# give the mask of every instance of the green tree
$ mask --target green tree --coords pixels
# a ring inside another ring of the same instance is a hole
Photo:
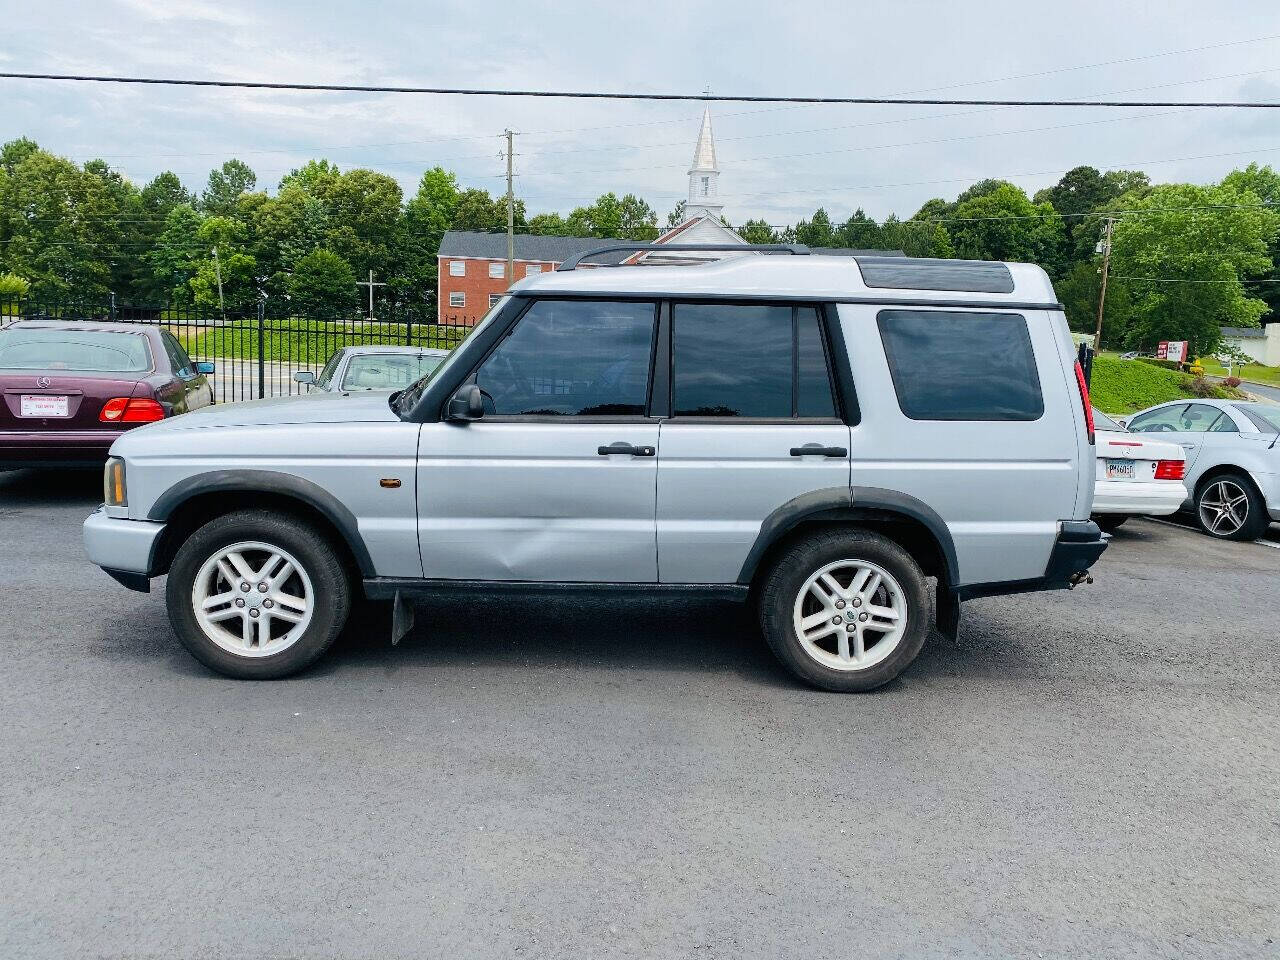
[[[750,244],[769,244],[779,242],[778,234],[765,220],[748,220],[735,231]]]
[[[437,166],[425,172],[419,182],[418,189],[405,206],[399,260],[399,273],[396,279],[398,293],[414,301],[425,301],[434,296],[437,285],[437,257],[443,234],[453,226],[460,192],[455,174]]]
[[[811,247],[831,247],[839,245],[839,239],[828,215],[824,208],[819,208],[814,214],[811,220],[807,221],[801,220],[794,226],[795,242]]]
[[[1271,207],[1280,217],[1280,175],[1270,167],[1251,163],[1247,168],[1229,173],[1222,183],[1226,187],[1251,192],[1259,198],[1260,202]],[[1270,322],[1280,321],[1280,231],[1269,241],[1267,254],[1272,262],[1272,267],[1263,273],[1245,281],[1245,289],[1248,296],[1263,300],[1267,305],[1267,313],[1263,315],[1263,320]]]
[[[31,288],[29,282],[24,278],[13,273],[2,273],[0,277],[0,303],[17,300],[26,296]]]
[[[1093,334],[1096,328],[1098,300],[1101,282],[1101,273],[1098,261],[1074,263],[1065,277],[1055,283],[1054,289],[1064,306],[1070,328],[1075,332]],[[1125,346],[1133,314],[1133,302],[1126,280],[1112,277],[1108,282],[1103,342],[1103,347],[1116,348]]]
[[[1161,340],[1188,340],[1194,355],[1212,353],[1221,341],[1220,326],[1255,327],[1267,308],[1263,301],[1247,296],[1242,277],[1264,273],[1273,267],[1267,250],[1280,224],[1276,214],[1262,207],[1256,193],[1231,184],[1203,187],[1184,183],[1154,187],[1143,196],[1122,195],[1115,203],[1127,211],[1117,219],[1113,236],[1111,270],[1119,278],[1140,278],[1126,281],[1133,294],[1133,315],[1125,339],[1132,346],[1147,346]]]
[[[947,227],[957,256],[964,259],[1029,262],[1041,265],[1053,276],[1060,275],[1065,243],[1065,235],[1061,220],[1049,203],[1033,204],[1021,189],[1011,184],[1000,182],[986,192],[978,193],[958,203],[950,215]]]
[[[684,223],[687,218],[687,200],[680,200],[668,214],[666,222],[667,229],[672,229]]]
[[[882,249],[884,240],[883,232],[875,220],[867,216],[859,207],[850,218],[838,229],[838,245],[856,249]]]
[[[565,221],[565,226],[570,235],[603,238],[616,238],[641,242],[650,242],[658,237],[657,215],[646,202],[632,194],[627,194],[620,198],[610,192],[600,196],[593,204],[575,209]]]
[[[527,232],[534,235],[562,236],[571,235],[566,221],[559,214],[552,212],[538,214],[529,219],[527,225]]]
[[[306,254],[297,261],[287,283],[291,309],[298,314],[316,316],[338,316],[350,310],[355,304],[357,291],[356,278],[350,266],[341,256],[324,249],[318,249]]]
[[[888,251],[900,250],[912,257],[946,258],[955,257],[955,252],[946,225],[928,220],[917,220],[899,221],[896,216],[890,214],[880,228],[881,248]]]
[[[173,208],[166,217],[164,226],[150,249],[142,255],[147,271],[147,279],[144,289],[144,297],[153,302],[172,300],[186,305],[192,302],[190,282],[203,255],[208,252],[199,236],[201,217],[188,202]]]
[[[257,180],[256,175],[248,165],[237,159],[230,159],[209,174],[207,185],[201,200],[201,209],[207,215],[230,216],[236,214],[237,202],[242,194],[251,192],[255,189]]]
[[[282,191],[288,187],[296,187],[321,200],[325,200],[342,173],[336,165],[325,159],[318,160],[312,159],[302,166],[291,171],[282,178],[278,189]]]

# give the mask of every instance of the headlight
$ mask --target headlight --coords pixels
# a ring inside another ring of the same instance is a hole
[[[127,498],[124,459],[113,457],[106,462],[104,477],[104,500],[107,506],[127,507]]]

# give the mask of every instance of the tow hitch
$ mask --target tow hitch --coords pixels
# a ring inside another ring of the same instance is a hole
[[[1081,583],[1090,584],[1094,584],[1094,578],[1086,571],[1077,571],[1070,576],[1067,589],[1072,590]]]

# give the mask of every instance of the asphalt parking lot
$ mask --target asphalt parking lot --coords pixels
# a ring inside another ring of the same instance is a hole
[[[1274,957],[1280,954],[1280,551],[1260,544],[1222,544],[1173,525],[1133,521],[1118,533],[1090,588],[972,602],[959,644],[935,637],[907,675],[871,696],[828,695],[800,687],[775,663],[742,610],[729,604],[496,600],[421,607],[416,630],[397,648],[356,625],[316,670],[289,681],[252,684],[216,678],[190,659],[171,636],[160,593],[128,593],[86,562],[78,528],[101,494],[98,475],[0,474],[0,641],[5,667],[0,709],[0,957],[658,957]]]

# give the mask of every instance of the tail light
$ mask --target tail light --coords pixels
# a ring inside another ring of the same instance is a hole
[[[1089,444],[1094,446],[1096,442],[1095,431],[1095,426],[1088,385],[1085,379],[1083,369],[1079,361],[1075,362],[1075,372],[1080,395],[1083,406],[1088,435]]]
[[[1185,460],[1157,460],[1153,479],[1160,480],[1183,480],[1185,476]]]
[[[164,408],[156,400],[148,398],[138,398],[116,397],[107,401],[102,408],[99,418],[102,423],[147,423],[164,419],[166,415]]]

